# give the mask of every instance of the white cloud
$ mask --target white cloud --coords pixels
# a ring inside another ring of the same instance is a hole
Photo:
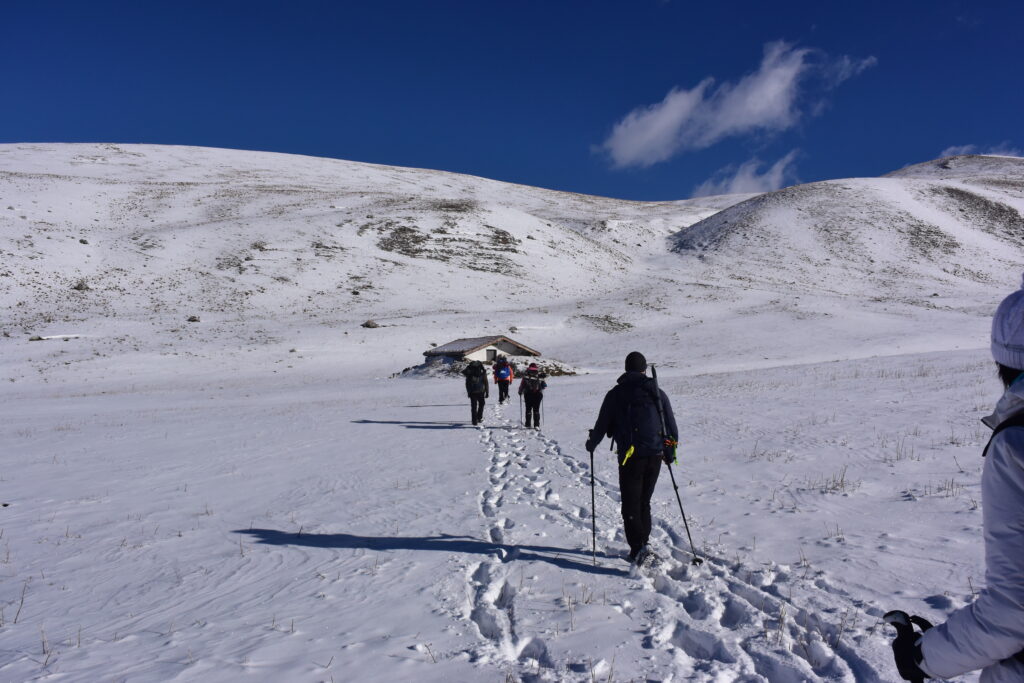
[[[696,197],[725,194],[746,193],[759,193],[773,191],[797,182],[794,163],[799,150],[793,150],[776,162],[762,174],[757,171],[764,165],[759,159],[751,159],[739,166],[729,166],[719,170],[714,176],[696,187],[692,196]]]
[[[835,87],[839,85],[843,82],[861,73],[865,70],[876,65],[879,61],[873,56],[858,60],[852,58],[844,55],[823,68],[830,87]]]
[[[939,157],[941,157],[971,154],[1009,156],[1024,156],[1024,152],[1018,148],[1014,147],[1010,141],[1004,141],[996,145],[985,148],[972,144],[947,147],[940,153]]]
[[[704,93],[712,83],[712,79],[706,79],[691,90],[672,89],[661,103],[636,109],[617,124],[603,147],[610,155],[615,165],[620,167],[633,166],[648,166],[669,159],[677,152],[681,143],[680,132],[700,116],[698,109],[705,106]]]
[[[940,153],[939,158],[943,157],[970,154],[974,154],[978,148],[976,145],[968,144],[969,145],[952,146],[945,149]]]
[[[707,148],[728,137],[759,132],[779,132],[794,127],[801,119],[800,102],[805,84],[817,78],[820,87],[828,90],[876,63],[873,57],[857,61],[845,56],[837,60],[816,60],[822,54],[813,49],[798,49],[783,40],[765,45],[762,62],[756,71],[745,76],[735,83],[724,83],[713,89],[714,78],[707,78],[691,89],[673,88],[660,103],[636,108],[616,124],[600,149],[609,155],[615,167],[645,167],[667,160],[682,151]]]
[[[799,81],[807,67],[805,60],[810,50],[795,50],[786,43],[779,42],[766,45],[764,57],[758,71],[743,78],[735,85],[723,84],[713,93],[699,113],[701,117],[690,130],[684,131],[683,141],[698,149],[710,146],[723,138],[760,129],[773,130],[784,130],[795,125],[800,116],[796,106]]]

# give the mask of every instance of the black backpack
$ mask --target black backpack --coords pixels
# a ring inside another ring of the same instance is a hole
[[[616,441],[627,449],[631,446],[635,449],[634,454],[645,456],[662,454],[664,437],[662,433],[661,420],[653,392],[653,388],[647,385],[631,388],[622,399],[623,416],[625,424],[621,425]]]
[[[486,371],[481,363],[472,363],[463,371],[466,378],[466,388],[468,393],[473,393],[482,394],[487,393],[487,378]]]
[[[543,381],[538,375],[526,375],[523,380],[524,384],[524,392],[532,394],[540,393],[543,389]]]

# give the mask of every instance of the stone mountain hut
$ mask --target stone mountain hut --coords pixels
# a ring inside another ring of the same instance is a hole
[[[492,362],[501,354],[512,359],[516,357],[539,357],[541,353],[504,336],[482,337],[458,339],[424,352],[427,361],[437,358],[456,360]]]

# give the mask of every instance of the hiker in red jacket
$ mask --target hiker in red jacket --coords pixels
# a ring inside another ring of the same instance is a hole
[[[540,373],[536,363],[531,363],[521,381],[518,392],[525,402],[526,409],[525,418],[525,428],[540,429],[540,408],[543,397],[543,392],[546,388],[545,375]]]

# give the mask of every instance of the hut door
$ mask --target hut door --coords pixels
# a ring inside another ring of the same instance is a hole
[[[497,353],[497,349],[486,349],[486,358],[487,362],[492,362],[496,359]]]

